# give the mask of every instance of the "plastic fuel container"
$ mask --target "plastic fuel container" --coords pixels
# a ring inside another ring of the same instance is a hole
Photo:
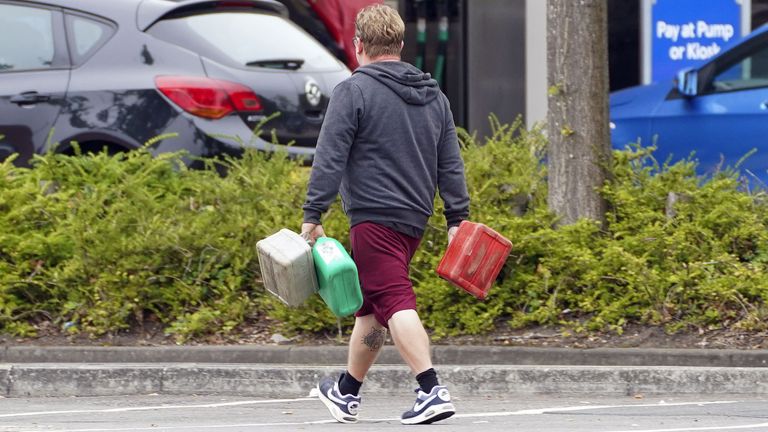
[[[287,229],[281,229],[280,231],[264,239],[257,242],[258,257],[263,281],[266,290],[276,296],[287,305],[295,307],[305,302],[318,288],[311,248],[306,240],[296,233]]]
[[[454,238],[448,247],[437,269],[438,275],[471,294],[481,300],[485,299],[492,284],[501,270],[512,248],[512,243],[507,239],[492,229],[482,224],[462,221]]]
[[[363,300],[356,265],[345,249],[337,240],[327,237],[319,237],[312,249],[319,288],[319,294],[333,313],[340,318],[353,314],[362,306]]]

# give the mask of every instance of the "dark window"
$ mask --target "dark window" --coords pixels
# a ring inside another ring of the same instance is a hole
[[[70,51],[72,58],[73,64],[78,65],[82,64],[93,54],[111,37],[115,30],[111,25],[97,20],[75,15],[67,15],[67,25],[70,36]]]
[[[641,46],[640,41],[641,25],[641,5],[639,0],[611,0],[607,1],[608,11],[609,68],[610,91],[613,91],[640,84],[641,80]]]
[[[713,77],[706,89],[706,93],[717,93],[764,87],[768,87],[768,38],[764,37],[754,43],[751,43],[748,51],[737,57],[715,67]]]
[[[752,29],[756,29],[764,24],[768,23],[768,0],[752,0],[751,8],[752,10]]]
[[[0,71],[17,70],[44,69],[51,68],[54,62],[55,52],[53,23],[54,15],[52,11],[30,7],[5,4],[0,4]]]

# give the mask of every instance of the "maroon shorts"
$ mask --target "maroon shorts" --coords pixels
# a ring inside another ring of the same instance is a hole
[[[408,236],[381,225],[370,222],[363,222],[352,227],[350,237],[354,260],[357,266],[364,300],[361,309],[354,315],[358,317],[374,314],[378,322],[388,329],[388,320],[397,312],[403,310],[416,309],[416,300],[409,274],[410,261],[419,245],[421,239]]]

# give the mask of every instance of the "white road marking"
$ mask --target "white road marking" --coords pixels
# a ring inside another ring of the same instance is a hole
[[[687,428],[667,429],[663,429],[643,430],[635,429],[627,431],[610,431],[613,432],[685,432],[708,431],[734,430],[741,429],[749,429],[768,428],[768,423],[762,423],[758,424],[745,425],[727,426],[719,426],[705,427]]]
[[[739,403],[735,401],[713,401],[711,402],[694,402],[643,404],[609,405],[558,407],[512,411],[458,414],[453,418],[478,418],[512,416],[539,415],[550,413],[582,411],[604,409],[648,407],[701,406],[710,405]],[[319,420],[321,421],[255,423],[199,426],[186,425],[180,426],[156,426],[150,427],[79,429],[46,430],[46,432],[118,432],[172,430],[216,429],[292,426],[303,426],[317,424],[333,424],[336,420]],[[65,413],[106,413],[170,409],[184,409],[213,408],[253,404],[261,404],[317,400],[313,398],[266,400],[252,401],[230,402],[214,404],[196,405],[154,406],[95,410],[62,411],[35,413],[6,414],[2,416],[50,415]],[[716,430],[741,429],[752,429],[760,427],[768,427],[768,423],[761,424],[724,427],[716,427],[650,430],[612,431],[613,432],[690,432]],[[359,423],[375,423],[395,421],[399,422],[400,417],[377,419],[361,419]],[[40,432],[32,430],[19,432]]]
[[[263,400],[229,402],[197,405],[165,405],[140,407],[118,408],[103,409],[81,410],[47,411],[18,413],[0,414],[0,418],[18,417],[43,416],[69,414],[106,413],[112,413],[138,411],[149,411],[158,410],[181,409],[215,408],[248,405],[267,404],[305,401],[316,400],[316,398],[298,398],[296,399],[285,399]]]
[[[318,424],[326,424],[339,423],[335,420],[321,420],[323,421],[300,422],[274,423],[257,423],[218,425],[192,426],[191,425],[177,426],[158,426],[130,428],[115,428],[107,429],[103,428],[89,429],[60,429],[62,430],[45,429],[46,432],[117,432],[140,431],[150,431],[183,430],[206,429],[246,428],[257,427],[299,426]],[[41,432],[38,430],[18,431],[21,432]]]
[[[710,402],[692,402],[670,403],[644,404],[608,405],[561,407],[538,409],[521,410],[517,411],[488,413],[478,414],[458,414],[453,417],[460,418],[469,418],[481,416],[495,417],[500,416],[527,415],[539,415],[547,413],[567,412],[591,410],[604,409],[630,408],[643,407],[661,407],[690,406],[695,405],[699,406],[719,404],[728,404],[737,403],[737,401],[714,401]]]

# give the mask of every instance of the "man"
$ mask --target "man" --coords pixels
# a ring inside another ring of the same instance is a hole
[[[349,345],[347,370],[339,379],[327,378],[319,382],[320,397],[336,420],[345,423],[357,422],[360,402],[359,388],[382,347],[388,328],[399,352],[415,376],[419,386],[416,402],[400,419],[405,424],[430,423],[447,418],[456,413],[447,388],[440,385],[431,361],[428,336],[416,311],[416,300],[409,274],[409,265],[431,215],[436,189],[444,201],[449,241],[453,238],[460,222],[468,217],[469,201],[457,137],[448,101],[430,76],[400,60],[405,24],[393,8],[377,4],[365,8],[356,16],[355,52],[361,67],[334,89],[319,137],[305,204],[302,232],[312,240],[324,235],[320,219],[340,191],[344,209],[350,220],[352,254],[358,268],[365,303],[358,312]]]

